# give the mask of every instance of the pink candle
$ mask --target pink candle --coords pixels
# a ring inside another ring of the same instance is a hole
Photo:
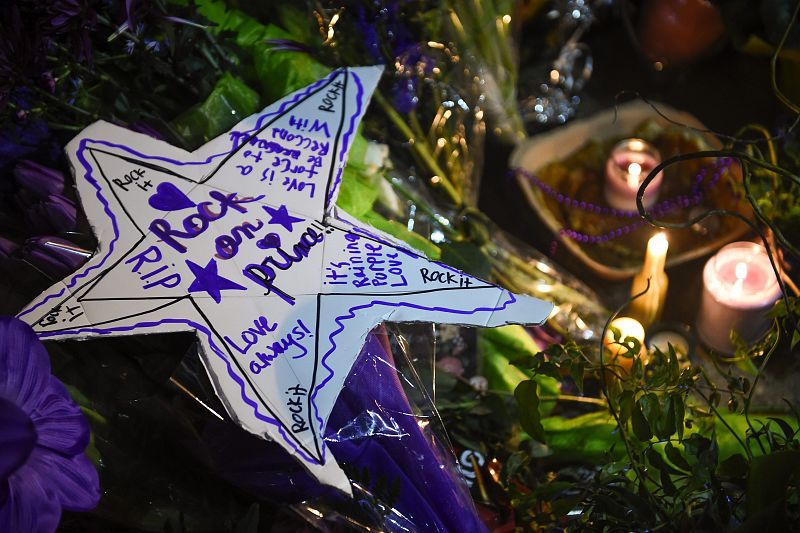
[[[735,350],[729,338],[731,330],[735,330],[745,341],[752,342],[758,338],[766,331],[768,324],[766,314],[781,295],[779,284],[772,269],[767,253],[763,246],[750,242],[735,242],[724,247],[706,263],[703,272],[704,289],[697,321],[697,328],[699,336],[708,347],[725,354],[731,354]]]
[[[613,208],[633,211],[637,210],[636,197],[641,184],[652,170],[660,163],[660,154],[652,145],[641,139],[632,138],[621,141],[614,148],[606,164],[604,193],[607,203]],[[644,207],[648,209],[657,201],[663,173],[659,173],[648,185],[643,198]]]

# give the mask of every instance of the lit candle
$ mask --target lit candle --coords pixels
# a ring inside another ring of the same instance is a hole
[[[670,344],[678,356],[688,356],[690,351],[690,345],[688,340],[678,332],[674,331],[664,330],[654,334],[648,338],[648,347],[652,350],[656,348],[666,355],[669,351]]]
[[[646,293],[633,300],[629,307],[629,314],[641,321],[644,326],[648,327],[660,318],[662,314],[668,287],[668,278],[665,272],[665,266],[666,256],[669,244],[665,234],[661,232],[651,237],[648,243],[642,270],[633,279],[630,296],[641,294],[648,286],[649,279],[649,288]]]
[[[607,203],[613,208],[633,211],[637,209],[636,198],[640,185],[654,168],[660,163],[660,156],[658,151],[644,140],[635,138],[623,140],[614,147],[606,165],[604,193]],[[657,200],[662,178],[661,172],[648,184],[643,197],[643,205],[649,209]]]
[[[638,340],[641,346],[644,347],[645,330],[641,323],[634,319],[629,317],[619,317],[611,322],[604,338],[604,342],[605,352],[604,357],[608,364],[613,365],[617,365],[627,372],[632,368],[633,359],[625,357],[617,357],[621,354],[627,352],[627,347],[617,343],[623,343],[627,337],[632,337]],[[619,341],[615,341],[612,328],[618,329],[620,333]]]
[[[704,288],[697,323],[698,335],[708,347],[725,354],[733,353],[734,347],[730,340],[730,331],[735,330],[740,337],[747,342],[752,342],[764,333],[768,325],[766,313],[781,295],[780,287],[773,271],[766,251],[763,246],[750,242],[736,242],[723,247],[706,264],[703,270],[703,280]]]

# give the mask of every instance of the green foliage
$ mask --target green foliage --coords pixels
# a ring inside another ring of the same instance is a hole
[[[729,376],[724,390],[713,384],[701,369],[681,364],[671,345],[666,352],[655,350],[647,356],[640,356],[638,343],[614,333],[616,342],[628,348],[627,356],[634,358],[629,372],[592,361],[587,348],[571,342],[550,346],[544,351],[516,359],[514,364],[537,375],[551,376],[573,382],[579,391],[599,386],[606,403],[605,410],[571,418],[540,416],[537,389],[534,380],[521,381],[515,392],[522,426],[530,436],[546,445],[551,461],[569,459],[571,467],[553,461],[551,470],[539,464],[524,443],[512,457],[503,484],[516,510],[517,523],[537,528],[557,527],[572,530],[649,530],[667,527],[671,530],[721,530],[757,522],[779,525],[798,519],[800,511],[796,504],[800,443],[796,416],[758,417],[738,412],[738,407],[748,405],[751,382],[746,378]],[[729,397],[729,413],[719,410],[723,393]],[[582,461],[589,466],[575,467],[575,460]]]

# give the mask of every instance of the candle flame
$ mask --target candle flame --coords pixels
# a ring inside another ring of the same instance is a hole
[[[665,232],[659,232],[654,235],[648,242],[648,250],[654,255],[659,255],[657,256],[665,255],[668,249],[669,245]]]
[[[738,262],[735,267],[734,272],[736,279],[733,286],[732,291],[735,296],[741,296],[743,291],[743,287],[744,281],[747,276],[748,272],[748,267],[747,263],[743,262]]]
[[[641,165],[635,162],[629,164],[627,171],[627,182],[629,187],[633,189],[633,188],[638,189],[640,183],[639,179],[641,175]]]
[[[748,267],[747,263],[743,262],[738,262],[735,267],[735,275],[738,280],[743,280],[747,277],[748,271]]]

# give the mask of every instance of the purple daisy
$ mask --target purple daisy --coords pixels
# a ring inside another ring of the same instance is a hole
[[[100,497],[98,473],[84,453],[89,441],[89,425],[61,382],[51,375],[48,354],[31,328],[16,318],[0,317],[0,531],[53,532],[58,525],[62,510],[85,511],[94,508]]]

